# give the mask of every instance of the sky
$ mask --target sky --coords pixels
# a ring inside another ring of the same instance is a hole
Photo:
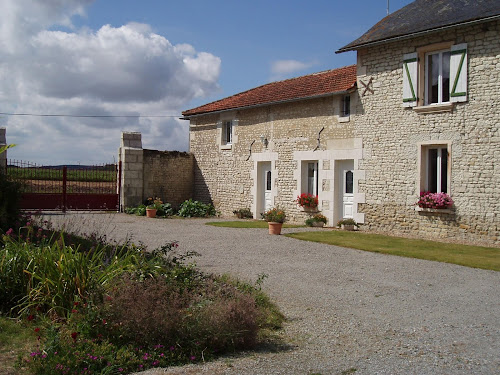
[[[8,151],[8,158],[46,164],[96,164],[116,161],[122,131],[142,132],[143,148],[186,151],[188,147],[188,121],[180,120],[181,112],[270,82],[299,76],[356,63],[356,52],[334,54],[337,50],[360,36],[387,14],[387,0],[286,0],[21,0],[0,0],[0,127],[6,127],[7,143],[18,145]],[[413,1],[409,0],[389,0],[391,13]]]

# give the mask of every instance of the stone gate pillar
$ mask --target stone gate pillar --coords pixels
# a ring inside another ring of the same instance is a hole
[[[143,203],[144,181],[144,176],[143,153],[141,136],[141,132],[122,132],[118,160],[122,162],[120,202],[121,202],[121,210],[127,207],[136,206]]]

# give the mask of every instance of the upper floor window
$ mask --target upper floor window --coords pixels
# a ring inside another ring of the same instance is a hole
[[[442,51],[425,54],[425,104],[428,105],[438,103],[449,102],[450,98],[450,51]]]
[[[423,106],[427,106],[457,102],[463,102],[467,101],[467,44],[452,45],[451,43],[441,43],[434,45],[418,48],[417,52],[404,55],[403,60],[403,105],[407,107]]]
[[[234,115],[230,114],[225,114],[217,123],[217,135],[216,140],[220,150],[230,150],[234,147],[232,146],[237,143],[237,133],[236,129],[238,125],[238,119],[236,119]]]
[[[223,145],[227,145],[232,144],[233,140],[233,125],[232,121],[223,121],[222,128],[222,143]]]
[[[341,114],[343,117],[350,116],[351,109],[350,106],[350,95],[344,95],[342,99],[342,103]]]

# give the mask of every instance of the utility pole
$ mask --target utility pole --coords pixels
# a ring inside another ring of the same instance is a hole
[[[390,0],[387,0],[387,15],[389,15],[389,6]]]

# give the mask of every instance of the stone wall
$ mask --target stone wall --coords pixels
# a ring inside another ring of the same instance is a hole
[[[361,205],[360,210],[365,213],[366,229],[396,234],[432,238],[450,239],[466,242],[500,245],[500,102],[498,85],[500,81],[500,21],[489,23],[442,32],[435,35],[381,45],[358,51],[358,87],[372,79],[374,93],[367,92],[358,103],[356,124],[355,135],[363,138],[364,154],[360,167],[366,171],[366,178],[360,182],[359,189],[366,195],[366,203]],[[415,52],[418,47],[450,41],[454,44],[467,43],[468,55],[468,102],[456,103],[451,112],[418,114],[415,109],[402,107],[402,68],[403,54]],[[433,141],[450,143],[451,173],[450,190],[455,206],[451,213],[444,214],[416,211],[415,206],[420,191],[418,166],[419,144]]]
[[[309,215],[296,205],[295,200],[300,191],[301,180],[298,171],[302,160],[315,160],[319,162],[320,188],[320,208],[329,219],[331,224],[335,219],[334,206],[332,202],[334,198],[334,158],[353,158],[345,146],[353,143],[353,115],[349,118],[339,118],[342,97],[338,95],[235,111],[228,113],[208,115],[190,118],[190,150],[195,156],[195,182],[194,195],[196,199],[212,203],[225,216],[233,215],[231,211],[242,208],[251,208],[255,217],[260,218],[260,211],[257,203],[258,163],[270,163],[273,176],[273,205],[284,208],[291,222],[302,223]],[[220,146],[221,131],[217,124],[221,118],[237,119],[237,126],[233,127],[233,144],[229,147]],[[357,93],[352,93],[351,106],[357,102]],[[330,140],[341,140],[336,143]]]
[[[193,197],[194,175],[194,159],[192,154],[186,152],[172,151],[161,151],[144,149],[143,157],[144,165],[144,197],[159,197],[165,202],[172,204],[172,206],[177,207],[183,202]]]
[[[141,133],[133,132],[123,132],[119,152],[119,159],[122,163],[121,184],[121,209],[132,207],[142,204],[149,197],[159,197],[165,202],[171,203],[175,207],[186,200],[192,198],[194,173],[194,159],[192,155],[184,152],[147,150],[142,148]]]

